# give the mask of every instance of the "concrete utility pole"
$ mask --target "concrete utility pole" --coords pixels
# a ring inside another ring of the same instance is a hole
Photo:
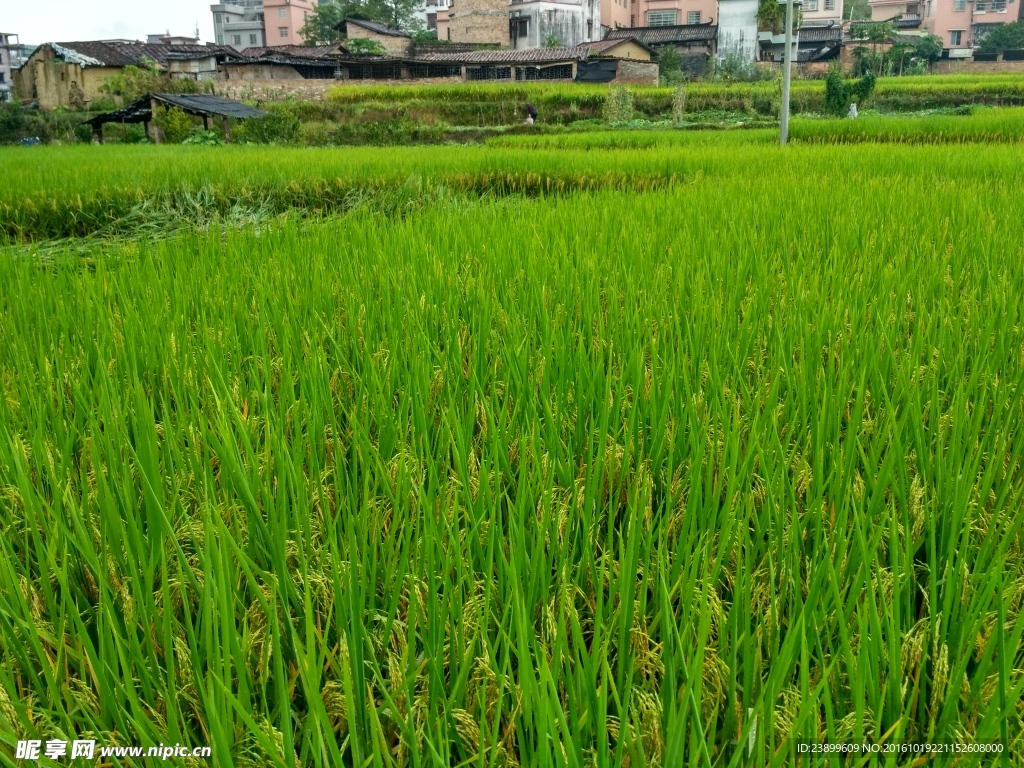
[[[790,92],[792,63],[793,21],[794,0],[786,0],[785,43],[783,69],[782,102],[780,120],[780,145],[786,145],[788,140],[790,108]]]

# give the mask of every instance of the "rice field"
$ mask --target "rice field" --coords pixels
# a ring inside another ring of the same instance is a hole
[[[800,743],[876,745],[877,755],[836,757],[828,765],[927,765],[906,745],[945,744],[944,765],[1024,764],[1024,231],[1019,222],[1024,172],[1014,145],[793,144],[713,133],[673,144],[445,147],[333,150],[173,147],[53,147],[39,153],[0,151],[9,184],[0,197],[6,243],[0,256],[0,762],[11,766],[17,739],[97,739],[100,744],[208,744],[217,766],[805,766],[826,764]],[[159,212],[178,211],[181,226],[167,228]]]

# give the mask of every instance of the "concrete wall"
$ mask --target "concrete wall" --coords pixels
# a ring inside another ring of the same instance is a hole
[[[404,80],[309,80],[305,79],[247,80],[219,81],[215,84],[216,95],[240,101],[260,100],[267,101],[282,101],[290,98],[315,101],[323,101],[326,93],[331,89],[340,86],[348,86],[359,87],[388,85],[396,88],[409,85],[452,85],[464,83],[462,77],[450,77],[448,78],[428,78]]]
[[[530,20],[526,37],[520,37],[511,42],[515,49],[528,49],[545,47],[549,36],[556,37],[560,46],[573,46],[601,39],[600,0],[535,0],[537,1],[517,3],[514,10]]]
[[[629,40],[611,49],[605,50],[601,55],[610,56],[621,59],[629,59],[635,61],[650,61],[652,57],[648,49],[631,40]]]
[[[720,61],[732,53],[738,55],[746,61],[755,61],[758,56],[758,34],[756,17],[758,6],[758,0],[719,0],[719,20],[717,56]]]
[[[968,73],[985,74],[1008,73],[1024,73],[1024,61],[1017,61],[975,62],[970,59],[963,60],[949,59],[943,59],[933,64],[932,72],[946,74]]]
[[[41,110],[52,110],[58,107],[73,108],[83,108],[96,98],[108,98],[99,89],[110,78],[120,74],[121,69],[110,67],[84,67],[54,60],[37,60],[27,63],[15,76],[15,93],[21,101],[37,101]]]
[[[381,34],[372,30],[357,25],[350,21],[348,25],[348,39],[367,39],[379,43],[390,55],[406,55],[411,47],[411,39],[406,37],[399,37]]]
[[[293,67],[280,64],[240,64],[236,65],[227,63],[220,66],[220,74],[223,79],[229,81],[266,81],[304,79]]]
[[[623,27],[627,27],[631,26],[630,20],[631,12],[631,0],[602,0],[600,12],[600,25],[613,30],[619,26]]]
[[[659,70],[657,62],[643,61],[619,60],[617,73],[613,83],[620,84],[653,85],[658,85],[659,79]]]
[[[454,0],[449,9],[449,37],[451,41],[477,44],[488,43],[509,46],[509,11],[508,0]]]

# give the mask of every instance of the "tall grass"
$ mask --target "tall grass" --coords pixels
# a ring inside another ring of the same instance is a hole
[[[653,195],[603,190],[539,199],[484,199],[452,206],[440,201],[404,218],[371,214],[98,248],[91,261],[0,259],[0,741],[94,735],[103,742],[211,744],[217,765],[558,766],[797,765],[795,741],[1001,743],[1018,764],[1024,757],[1024,550],[1024,317],[1019,161],[1010,149],[854,147],[844,154],[731,147],[730,172]]]

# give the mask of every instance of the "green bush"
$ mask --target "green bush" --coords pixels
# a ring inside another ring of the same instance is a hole
[[[860,104],[864,103],[873,93],[877,79],[872,72],[866,73],[860,80],[850,82],[844,81],[838,71],[832,70],[826,79],[824,107],[825,112],[838,116],[845,116],[854,98]]]
[[[237,132],[244,142],[263,144],[288,145],[296,143],[299,137],[302,124],[297,115],[288,108],[270,108],[264,117],[251,119],[245,122]]]
[[[192,118],[185,112],[177,107],[162,109],[157,109],[153,122],[163,132],[164,142],[172,144],[180,144],[193,135],[195,128]]]

